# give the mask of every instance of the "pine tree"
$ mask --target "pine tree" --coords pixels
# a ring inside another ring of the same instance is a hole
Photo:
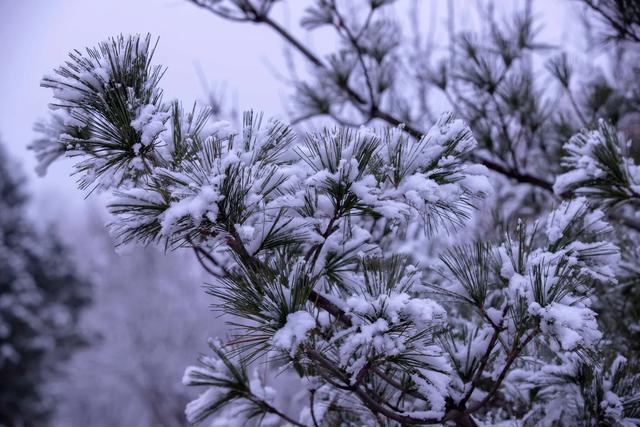
[[[0,425],[9,427],[45,425],[54,405],[53,397],[47,392],[47,382],[51,380],[74,351],[86,342],[79,330],[79,318],[81,311],[90,301],[90,286],[77,273],[65,249],[53,233],[37,231],[28,221],[26,209],[27,198],[17,164],[10,160],[0,146],[0,379]]]
[[[337,126],[298,132],[288,124],[247,111],[240,129],[215,119],[207,108],[184,109],[178,101],[164,103],[159,83],[165,69],[150,64],[155,47],[150,36],[115,37],[84,53],[77,51],[42,84],[53,90],[57,117],[34,147],[44,165],[62,154],[81,158],[76,166],[81,187],[113,192],[111,231],[121,243],[159,244],[167,248],[190,247],[214,279],[206,288],[233,328],[230,337],[210,341],[211,352],[184,373],[184,384],[205,387],[204,393],[186,407],[187,418],[194,423],[210,418],[220,425],[473,425],[514,421],[521,425],[633,425],[640,416],[640,376],[634,343],[602,310],[608,301],[620,302],[621,289],[637,295],[638,263],[630,256],[638,247],[637,203],[640,172],[627,134],[614,128],[621,118],[637,110],[638,93],[629,89],[634,82],[591,80],[575,94],[575,71],[562,51],[548,61],[547,72],[556,79],[560,102],[546,102],[550,89],[539,86],[531,55],[543,55],[550,47],[538,43],[530,7],[502,23],[488,10],[484,32],[454,34],[451,55],[435,66],[420,61],[420,43],[404,58],[398,24],[380,13],[394,1],[369,1],[361,13],[346,13],[336,0],[316,0],[302,21],[306,28],[331,27],[340,39],[340,50],[324,58],[317,56],[269,15],[275,1],[192,1],[226,19],[264,24],[277,32],[312,65],[312,77],[295,83],[295,122],[321,116],[333,119]],[[265,364],[295,376],[305,404],[298,415],[277,406],[279,391],[267,384],[271,377],[257,370]],[[427,100],[407,96],[406,81],[414,85],[408,94],[440,90],[456,114],[443,114],[429,130],[420,125],[433,114]],[[501,208],[493,221],[478,222],[476,212],[490,203]],[[471,238],[459,231],[475,225]],[[627,308],[621,321],[635,321]],[[626,22],[625,39],[635,30]]]

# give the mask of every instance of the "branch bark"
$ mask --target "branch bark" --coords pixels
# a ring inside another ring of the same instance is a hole
[[[468,413],[472,413],[478,410],[490,402],[493,397],[500,387],[506,376],[511,366],[523,350],[538,334],[540,330],[533,330],[522,342],[516,341],[514,344],[511,351],[510,351],[505,364],[496,381],[485,397],[466,411]]]
[[[390,113],[379,109],[376,105],[368,106],[366,98],[358,93],[352,88],[346,84],[341,84],[340,87],[349,97],[357,109],[373,118],[377,118],[387,123],[392,126],[398,126],[402,125],[405,131],[413,137],[418,139],[426,133],[413,125],[405,122],[397,118]],[[272,19],[267,15],[257,15],[250,21],[259,24],[265,24],[276,32],[284,39],[315,67],[325,72],[329,71],[327,67],[320,58],[316,55],[294,36],[277,22]],[[505,167],[494,161],[474,157],[474,161],[478,161],[489,169],[495,172],[503,175],[518,182],[529,184],[552,192],[552,183],[538,177],[526,173],[522,173]],[[217,13],[209,8],[212,12]],[[197,4],[194,0],[190,0]]]

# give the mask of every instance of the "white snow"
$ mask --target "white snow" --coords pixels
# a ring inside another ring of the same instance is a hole
[[[298,311],[287,315],[287,322],[283,327],[276,331],[271,341],[275,347],[288,351],[293,355],[297,350],[298,346],[304,342],[308,332],[316,327],[316,322],[312,315],[305,311]]]

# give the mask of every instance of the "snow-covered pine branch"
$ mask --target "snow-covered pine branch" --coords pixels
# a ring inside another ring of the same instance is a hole
[[[109,207],[114,217],[111,227],[120,243],[162,244],[166,247],[193,247],[202,255],[214,250],[224,253],[221,277],[206,288],[235,327],[227,345],[212,344],[215,356],[202,358],[203,367],[187,369],[186,384],[209,387],[186,411],[191,422],[215,414],[261,423],[272,421],[297,425],[368,425],[375,418],[394,426],[452,421],[460,425],[474,425],[472,415],[483,410],[499,393],[508,399],[512,369],[562,363],[569,354],[589,357],[602,337],[588,298],[594,283],[613,282],[618,249],[601,237],[610,230],[600,211],[588,208],[585,198],[563,203],[537,226],[522,223],[502,242],[481,242],[471,247],[460,247],[442,257],[441,276],[428,275],[412,254],[399,253],[397,239],[428,235],[436,229],[454,230],[463,226],[479,200],[492,191],[485,167],[467,160],[476,143],[468,126],[446,113],[421,137],[401,126],[382,129],[337,127],[299,135],[288,124],[246,112],[240,129],[216,120],[207,108],[184,109],[178,101],[163,103],[159,83],[164,69],[151,65],[151,37],[119,36],[83,53],[75,50],[67,64],[42,83],[54,90],[56,120],[42,129],[46,135],[32,147],[45,166],[60,154],[77,157],[81,188],[96,187],[114,193]],[[297,417],[276,408],[275,391],[246,373],[262,357],[276,359],[284,370],[295,372],[310,402]],[[620,421],[630,415],[619,411]]]
[[[150,35],[143,37],[127,37],[120,35],[84,52],[76,51],[69,54],[69,60],[52,75],[42,78],[42,86],[53,90],[54,102],[49,105],[55,113],[51,120],[40,125],[43,136],[32,147],[41,163],[38,170],[44,174],[47,165],[60,155],[81,156],[83,160],[76,164],[81,189],[95,184],[102,187],[119,186],[143,173],[148,172],[154,164],[153,157],[158,136],[164,128],[164,123],[169,117],[168,106],[162,103],[162,92],[157,86],[164,72],[164,68],[150,65],[155,48]]]
[[[640,206],[640,166],[635,164],[634,159],[628,155],[630,141],[625,140],[623,135],[619,135],[615,128],[601,119],[595,129],[584,131],[572,137],[564,146],[566,154],[562,161],[562,165],[569,170],[557,177],[554,186],[554,191],[558,194],[572,193],[579,196],[581,195],[600,203],[607,208],[629,203]]]

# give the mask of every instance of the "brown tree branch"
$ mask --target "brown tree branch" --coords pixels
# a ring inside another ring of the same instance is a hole
[[[500,329],[496,328],[493,333],[487,348],[481,360],[480,366],[478,368],[471,382],[470,388],[459,403],[460,408],[464,408],[467,402],[475,389],[479,384],[481,380],[483,374],[489,361],[494,348],[497,343],[500,333]]]
[[[421,130],[395,117],[388,112],[380,110],[375,104],[367,108],[367,103],[366,99],[352,88],[346,84],[338,84],[341,88],[349,97],[357,109],[373,118],[377,118],[386,122],[392,126],[398,126],[402,125],[405,131],[413,137],[417,139],[421,138],[425,133]],[[258,14],[250,20],[257,24],[265,24],[271,28],[282,37],[313,65],[317,68],[327,72],[328,68],[314,53],[282,26],[267,15],[260,15]],[[547,191],[552,191],[552,183],[536,176],[511,170],[493,161],[474,157],[474,161],[477,161],[487,167],[487,168],[514,180],[536,186]],[[191,1],[201,6],[197,1],[189,0]],[[206,9],[216,13],[210,7]]]
[[[375,414],[380,414],[390,419],[405,424],[410,425],[441,424],[441,420],[421,418],[399,413],[389,408],[382,403],[378,402],[359,386],[350,384],[348,376],[335,366],[335,364],[326,358],[315,349],[307,348],[305,352],[309,358],[313,360],[337,378],[351,391],[356,395],[368,409]]]
[[[469,413],[473,413],[484,406],[492,399],[504,380],[511,366],[526,346],[537,336],[540,331],[536,329],[529,334],[521,343],[518,339],[515,341],[511,351],[510,351],[505,364],[496,381],[488,393],[481,401],[474,405],[465,412]]]

